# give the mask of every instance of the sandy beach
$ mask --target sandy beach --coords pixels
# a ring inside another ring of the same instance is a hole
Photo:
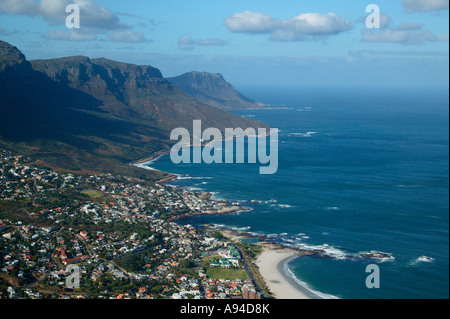
[[[288,278],[282,271],[285,263],[299,254],[297,251],[289,249],[276,249],[265,246],[263,246],[263,251],[256,261],[260,273],[263,277],[266,284],[276,299],[312,299],[304,293],[300,291],[299,286],[292,278]]]

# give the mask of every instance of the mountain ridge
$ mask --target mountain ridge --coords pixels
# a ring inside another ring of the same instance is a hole
[[[207,104],[226,111],[242,109],[256,109],[261,108],[265,105],[245,96],[234,88],[232,84],[228,83],[225,79],[222,74],[218,73],[215,74],[206,72],[192,71],[176,77],[170,77],[166,79],[186,93],[190,95],[203,103]]]
[[[170,131],[177,127],[184,127],[191,131],[193,119],[200,119],[209,127],[216,127],[222,130],[227,127],[268,127],[265,124],[240,117],[201,103],[175,87],[163,77],[159,69],[149,66],[141,66],[104,59],[92,59],[83,56],[67,57],[56,59],[28,61],[21,51],[8,43],[0,41],[0,148],[16,151],[41,161],[52,167],[69,171],[106,172],[135,175],[150,175],[148,171],[128,165],[158,152],[167,151],[175,142],[169,139]],[[151,176],[160,174],[152,171]]]

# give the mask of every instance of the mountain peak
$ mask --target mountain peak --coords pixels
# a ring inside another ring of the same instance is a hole
[[[25,57],[20,50],[16,47],[6,42],[0,40],[0,58],[4,59],[7,58],[16,58],[24,60],[26,58]]]
[[[213,74],[205,72],[192,71],[183,74],[177,77],[168,78],[168,81],[172,82],[176,87],[200,101],[204,103],[224,110],[261,108],[261,104],[244,96],[240,93],[229,83],[225,79],[222,74],[218,73]]]
[[[31,67],[27,61],[25,55],[16,47],[6,42],[0,40],[0,71],[4,71],[8,69],[15,69],[24,67],[30,69]]]
[[[39,60],[28,62],[18,49],[4,42],[0,42],[0,146],[13,150],[20,149],[54,167],[72,171],[95,172],[117,172],[128,174],[142,174],[128,164],[159,151],[168,150],[173,143],[169,138],[172,130],[178,127],[184,127],[192,132],[193,120],[201,120],[206,127],[216,127],[222,131],[230,127],[267,127],[266,124],[243,118],[202,103],[176,88],[164,78],[159,70],[148,65],[142,66],[104,59],[91,59],[81,56],[47,60]]]

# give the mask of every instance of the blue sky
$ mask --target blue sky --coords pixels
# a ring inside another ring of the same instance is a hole
[[[449,49],[448,35],[449,25],[448,0],[340,0],[297,1],[247,0],[168,0],[164,1],[140,0],[121,1],[117,0],[0,0],[0,39],[19,47],[29,59],[52,58],[73,55],[85,55],[91,57],[104,57],[131,63],[152,65],[158,68],[168,77],[194,70],[221,73],[236,86],[348,87],[352,86],[407,87],[448,87]],[[65,25],[66,13],[64,7],[72,2],[81,7],[81,28],[69,30]],[[381,8],[381,29],[368,29],[365,24],[366,6],[372,3]]]

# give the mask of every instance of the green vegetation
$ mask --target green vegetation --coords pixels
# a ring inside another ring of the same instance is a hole
[[[91,198],[95,198],[93,199],[101,197],[104,195],[99,191],[93,190],[83,190],[81,193],[86,195],[90,197]]]
[[[247,280],[248,278],[246,271],[243,269],[212,269],[212,268],[207,270],[207,273],[206,273],[209,278],[218,279],[234,280],[236,279]]]
[[[144,256],[141,254],[137,255],[133,254],[129,254],[122,257],[116,261],[116,264],[127,271],[132,272],[138,272],[142,271],[145,266],[146,262]]]
[[[254,260],[260,255],[262,251],[261,247],[258,246],[253,244],[247,243],[238,243],[240,244],[236,244],[250,259]]]
[[[212,232],[210,236],[213,238],[220,240],[224,238],[225,237],[221,234],[223,233],[217,232]]]
[[[223,258],[219,255],[215,255],[211,256],[203,257],[202,260],[203,262],[208,264],[215,261],[222,259]]]

